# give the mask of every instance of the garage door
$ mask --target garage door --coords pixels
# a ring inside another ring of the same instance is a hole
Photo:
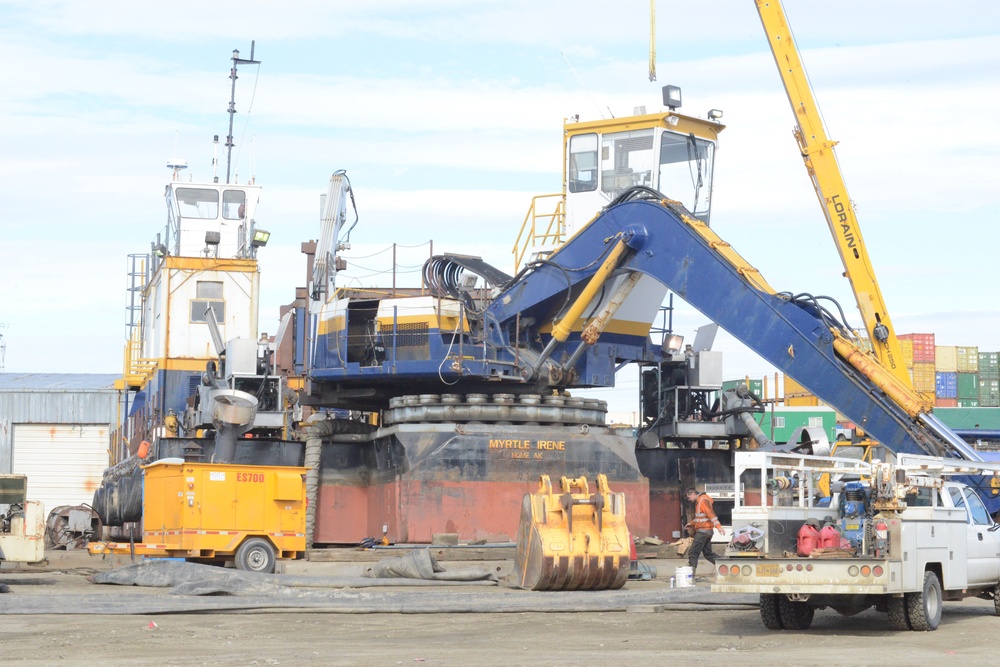
[[[89,504],[108,464],[109,425],[29,424],[13,424],[12,473],[28,475],[28,499],[43,501],[46,513],[59,505]]]

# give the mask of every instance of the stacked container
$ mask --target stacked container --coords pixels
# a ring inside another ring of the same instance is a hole
[[[979,407],[1000,407],[1000,379],[981,379],[978,388],[978,393]]]

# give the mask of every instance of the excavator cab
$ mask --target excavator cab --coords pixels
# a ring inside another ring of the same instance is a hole
[[[724,127],[718,120],[722,112],[712,109],[707,120],[681,114],[676,111],[679,101],[676,97],[669,100],[665,90],[664,103],[670,110],[648,114],[640,107],[634,116],[604,120],[579,122],[578,118],[567,120],[564,126],[564,172],[566,215],[566,237],[570,236],[623,191],[631,187],[642,186],[656,190],[681,203],[698,218],[707,223],[710,215],[713,168],[719,133]]]
[[[664,111],[646,114],[645,107],[638,107],[632,116],[581,122],[578,115],[564,121],[563,192],[534,197],[514,247],[515,271],[532,258],[549,255],[584,226],[621,193],[632,187],[641,186],[655,190],[681,203],[700,220],[708,224],[710,218],[713,173],[719,133],[726,127],[719,122],[723,112],[716,109],[710,110],[706,119],[681,114],[679,89],[673,86],[664,86]]]

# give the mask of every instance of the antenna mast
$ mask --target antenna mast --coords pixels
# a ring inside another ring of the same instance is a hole
[[[231,87],[231,97],[228,110],[229,116],[229,130],[226,143],[227,151],[227,167],[226,184],[230,184],[231,162],[231,153],[234,145],[233,140],[233,128],[235,111],[235,88],[237,77],[237,66],[240,64],[260,64],[260,61],[253,60],[254,54],[255,40],[252,39],[250,59],[241,59],[239,56],[239,50],[234,50],[232,57],[233,64],[231,70],[230,77],[232,82]]]

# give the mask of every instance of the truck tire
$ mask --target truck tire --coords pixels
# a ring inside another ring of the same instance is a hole
[[[267,540],[260,538],[250,538],[243,542],[237,550],[235,556],[235,565],[237,569],[256,572],[273,573],[276,561],[276,553],[274,547]]]
[[[809,606],[804,602],[792,601],[783,595],[778,595],[778,608],[781,622],[784,628],[790,630],[807,630],[811,625],[814,617],[815,609]]]
[[[784,629],[779,612],[778,594],[760,594],[759,608],[762,621],[765,627],[772,630],[780,630]]]
[[[909,593],[905,594],[907,614],[911,628],[916,631],[931,631],[937,628],[941,619],[942,607],[942,591],[940,582],[935,572],[925,572],[922,590],[918,593]]]
[[[995,613],[1000,616],[1000,584],[999,584],[993,588],[992,593],[994,603]]]
[[[907,614],[907,608],[906,599],[902,597],[893,597],[889,596],[886,605],[891,629],[898,631],[907,631],[912,629]]]

